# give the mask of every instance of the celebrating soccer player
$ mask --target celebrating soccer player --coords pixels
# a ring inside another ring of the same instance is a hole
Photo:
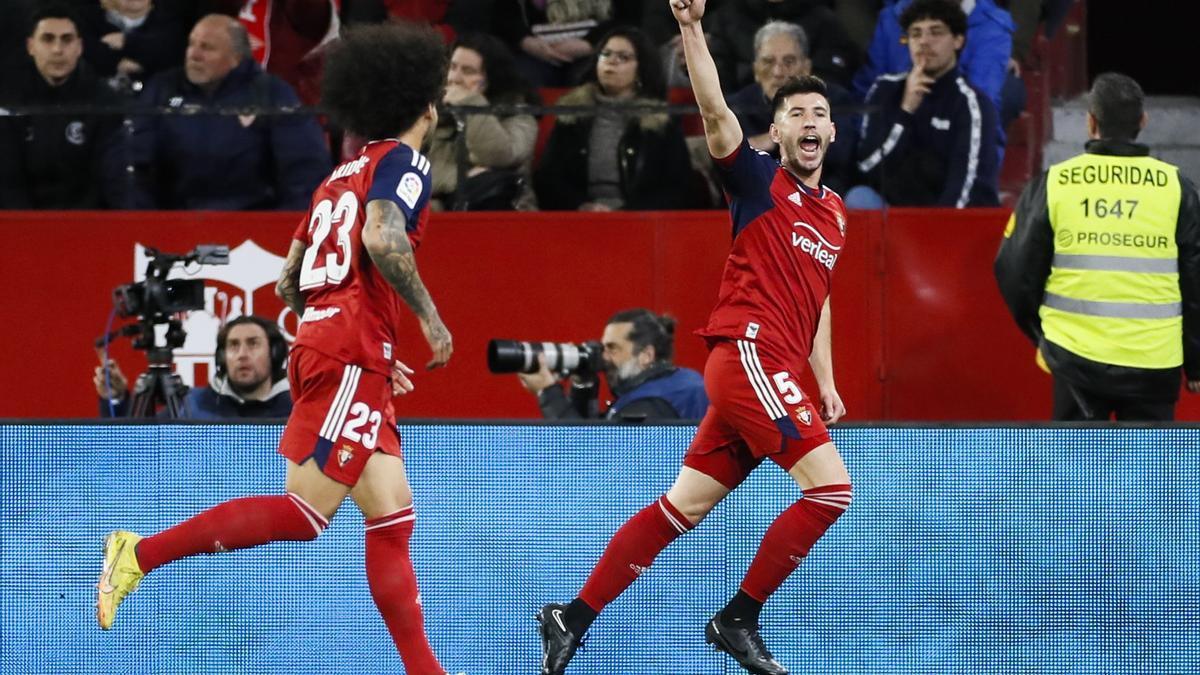
[[[452,353],[452,339],[418,273],[413,250],[419,243],[431,189],[430,162],[417,151],[428,131],[437,124],[436,107],[445,78],[445,56],[439,37],[427,29],[392,24],[351,30],[330,50],[325,67],[323,104],[340,126],[369,141],[356,158],[337,167],[313,194],[309,215],[295,233],[276,292],[302,318],[288,368],[295,404],[278,449],[287,459],[286,494],[243,498],[225,502],[163,532],[143,538],[124,530],[108,534],[96,612],[101,628],[110,629],[118,606],[150,571],[186,556],[240,549],[270,542],[311,540],[320,535],[346,496],[353,498],[365,517],[368,585],[409,674],[444,674],[426,638],[409,548],[415,517],[395,422],[392,396],[412,391],[411,370],[398,360],[397,330],[405,304],[416,315],[433,354],[429,368],[445,365]]]
[[[676,538],[692,529],[765,458],[791,474],[803,497],[781,513],[768,529],[736,595],[706,624],[706,639],[753,674],[786,675],[787,670],[774,659],[759,634],[759,615],[764,603],[798,565],[816,541],[851,504],[850,477],[826,429],[846,413],[832,377],[830,279],[844,248],[846,216],[841,197],[820,184],[823,159],[836,134],[822,80],[803,76],[781,86],[773,98],[774,119],[769,132],[780,151],[780,162],[750,147],[724,98],[700,23],[705,0],[672,0],[671,7],[680,27],[688,71],[703,119],[708,146],[730,199],[733,241],[717,303],[702,334],[710,345],[704,380],[711,404],[686,455],[675,483],[666,494],[637,513],[617,531],[577,597],[568,604],[548,604],[539,613],[545,675],[561,675],[591,623]],[[796,383],[807,362],[815,375],[820,399],[810,399]]]

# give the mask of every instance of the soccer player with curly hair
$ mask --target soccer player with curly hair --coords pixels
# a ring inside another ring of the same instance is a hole
[[[397,329],[405,306],[416,315],[433,355],[427,368],[443,366],[452,354],[452,339],[418,273],[413,251],[421,240],[431,190],[430,163],[417,149],[437,121],[436,105],[445,81],[445,52],[439,37],[429,29],[392,24],[351,29],[331,49],[325,66],[322,100],[334,122],[367,141],[357,157],[338,166],[313,194],[309,215],[296,230],[276,291],[301,320],[289,363],[289,378],[295,403],[278,448],[288,461],[284,494],[240,498],[222,503],[156,535],[144,537],[122,530],[107,535],[96,614],[102,629],[111,628],[118,606],[148,572],[187,556],[241,549],[276,541],[308,541],[320,535],[348,494],[365,516],[365,556],[369,588],[409,674],[444,674],[425,636],[418,589],[408,549],[415,518],[391,397],[412,391],[411,370],[398,360]]]

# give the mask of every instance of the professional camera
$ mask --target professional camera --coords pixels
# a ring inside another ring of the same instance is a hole
[[[534,342],[494,339],[489,341],[487,358],[488,368],[493,373],[533,373],[539,371],[538,354],[542,354],[549,371],[563,375],[594,376],[603,370],[602,345],[597,341],[590,341],[578,344],[570,343]]]
[[[164,253],[149,247],[144,251],[149,260],[144,281],[117,286],[112,293],[115,314],[122,317],[134,317],[136,321],[97,339],[94,346],[107,349],[108,343],[115,337],[131,337],[134,348],[146,351],[149,368],[136,382],[130,415],[134,417],[150,417],[155,415],[159,404],[165,405],[167,415],[172,418],[179,417],[183,409],[183,401],[187,388],[173,369],[173,349],[181,347],[187,338],[178,313],[204,309],[204,280],[168,279],[170,271],[178,264],[226,265],[229,261],[228,245],[199,245],[187,254]],[[167,325],[160,345],[157,327],[162,324]]]
[[[229,248],[223,245],[199,245],[191,252],[184,254],[163,253],[153,248],[146,248],[145,253],[149,259],[145,281],[118,286],[113,292],[113,298],[117,313],[120,317],[134,317],[154,323],[166,322],[169,316],[184,311],[204,309],[204,281],[198,280],[167,279],[169,272],[178,263],[186,264],[190,263],[214,265],[223,265],[229,263]]]

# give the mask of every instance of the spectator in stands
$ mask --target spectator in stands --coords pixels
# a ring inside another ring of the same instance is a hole
[[[338,36],[340,25],[338,13],[340,0],[257,0],[250,2],[243,0],[208,0],[208,11],[236,17],[247,31],[254,60],[268,72],[279,77],[291,86],[306,105],[316,105],[320,98],[320,82],[323,69],[323,47]]]
[[[755,57],[753,38],[758,28],[773,19],[801,25],[811,40],[809,53],[812,61],[812,71],[827,82],[847,86],[862,60],[860,52],[833,11],[821,0],[725,0],[712,15],[713,20],[706,30],[711,31],[710,50],[717,65],[721,82],[734,89],[749,85],[753,80],[753,65]]]
[[[116,108],[123,100],[81,61],[83,45],[77,22],[70,7],[62,4],[46,4],[32,15],[26,42],[28,58],[0,80],[0,105],[45,106],[77,109],[52,113],[0,118],[0,209],[92,209],[101,207],[104,201],[101,189],[102,161],[119,128],[120,115],[114,111],[107,115],[84,112],[76,108],[89,105]]]
[[[313,117],[299,114],[201,114],[144,116],[133,121],[133,131],[126,144],[128,181],[119,206],[126,208],[244,210],[255,209],[306,210],[313,189],[331,171],[331,158],[321,131]],[[140,99],[144,105],[178,108],[262,106],[272,108],[300,105],[295,93],[282,79],[264,72],[253,60],[247,32],[235,19],[221,15],[210,15],[200,20],[190,35],[185,66],[158,75],[148,83]]]
[[[1007,81],[1013,76],[1009,70],[1015,25],[1008,11],[997,6],[994,0],[961,0],[960,5],[968,17],[965,41],[959,61],[959,68],[970,83],[982,91],[992,102],[997,111],[1004,109],[1003,99]],[[854,77],[854,90],[864,97],[869,89],[881,75],[909,71],[913,65],[909,47],[905,45],[901,16],[914,0],[895,0],[881,10],[866,62]],[[1007,125],[1024,108],[1019,83],[1008,83],[1010,96],[1019,96],[1021,104],[1007,121],[998,119],[998,129],[1002,134]]]
[[[100,0],[96,3],[87,7],[83,16],[84,58],[102,77],[116,78],[118,82],[131,85],[130,90],[140,89],[140,83],[157,73],[182,63],[185,41],[184,32],[173,16],[157,8],[151,0]]]
[[[864,117],[858,148],[859,166],[872,188],[856,187],[845,198],[850,207],[882,206],[879,195],[893,206],[998,206],[998,160],[996,111],[990,99],[977,87],[967,81],[958,66],[956,56],[965,39],[966,17],[956,0],[916,0],[906,8],[900,18],[914,66],[909,72],[880,76],[868,94],[866,104],[876,108]]]
[[[656,49],[637,28],[617,27],[604,38],[589,74],[589,81],[558,99],[559,106],[595,106],[596,114],[567,114],[558,116],[534,178],[538,201],[542,209],[575,209],[591,211],[677,209],[697,205],[697,195],[704,192],[691,168],[688,149],[678,121],[665,112],[623,111],[629,105],[665,105],[665,88]]]
[[[751,146],[778,156],[778,146],[771,140],[769,130],[773,120],[772,100],[778,88],[794,77],[811,74],[811,60],[808,56],[808,37],[800,25],[772,20],[755,33],[754,82],[729,97],[728,104],[734,111]],[[834,83],[827,83],[827,95],[836,129],[836,142],[828,148],[821,182],[840,194],[857,182],[855,143],[858,122],[850,111],[857,105],[848,90]]]
[[[481,112],[462,114],[440,113],[428,154],[433,167],[433,191],[431,203],[435,210],[510,210],[520,205],[527,210],[535,208],[530,175],[530,166],[538,131],[538,122],[531,114],[497,114]],[[469,33],[461,36],[452,47],[443,103],[454,106],[486,106],[494,104],[537,104],[539,97],[517,71],[511,54],[499,39],[487,34]]]
[[[276,323],[251,315],[244,315],[228,321],[218,332],[215,357],[215,375],[206,387],[190,389],[185,397],[182,416],[186,419],[207,420],[234,418],[285,418],[290,414],[292,403],[285,365],[289,347]],[[101,417],[123,417],[128,415],[131,402],[127,379],[115,361],[110,360],[95,368],[93,381],[99,400]]]
[[[492,15],[492,31],[508,44],[516,56],[519,70],[537,87],[559,87],[573,85],[585,78],[596,37],[617,25],[635,25],[640,18],[640,4],[637,0],[496,0]]]
[[[608,321],[601,338],[604,373],[615,399],[602,416],[598,405],[598,381],[595,373],[571,376],[570,395],[565,393],[557,375],[549,370],[539,355],[541,369],[535,373],[517,375],[525,389],[536,396],[544,418],[553,420],[591,418],[619,419],[638,422],[648,419],[700,419],[709,405],[702,376],[692,369],[677,367],[672,364],[675,320],[667,315],[659,316],[646,309],[636,308],[619,312]]]

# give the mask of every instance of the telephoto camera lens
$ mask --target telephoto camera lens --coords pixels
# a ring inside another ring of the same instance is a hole
[[[601,370],[601,345],[596,342],[586,342],[581,344],[545,342],[533,342],[510,340],[494,339],[489,341],[487,357],[488,369],[493,373],[533,373],[539,370],[538,354],[543,355],[546,365],[551,372],[562,374],[594,374]]]

